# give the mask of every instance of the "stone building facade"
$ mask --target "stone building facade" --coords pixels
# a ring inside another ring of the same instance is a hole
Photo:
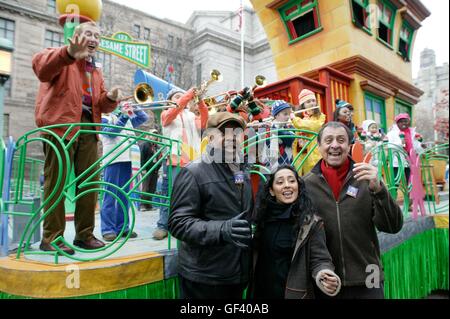
[[[420,67],[418,77],[414,80],[414,84],[424,92],[419,101],[415,107],[415,117],[413,121],[419,131],[424,137],[424,141],[435,141],[442,142],[435,132],[434,128],[437,117],[442,117],[445,113],[448,120],[448,101],[449,79],[449,64],[445,63],[440,66],[436,66],[436,57],[435,52],[431,49],[425,49],[421,52],[420,59]],[[442,102],[446,98],[447,104],[447,110],[436,109],[437,104]]]
[[[223,74],[223,82],[211,85],[207,93],[212,95],[231,90],[237,90],[241,88],[241,41],[239,12],[219,11],[195,11],[188,20],[186,24],[192,28],[195,32],[191,42],[195,79],[195,84],[199,85],[201,81],[208,78],[210,70],[217,69]],[[244,8],[243,12],[244,18],[244,67],[245,73],[244,86],[253,86],[257,75],[264,75],[269,83],[277,80],[276,70],[267,37],[258,17],[253,9]]]

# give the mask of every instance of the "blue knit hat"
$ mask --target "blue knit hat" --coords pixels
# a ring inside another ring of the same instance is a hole
[[[185,91],[179,88],[175,87],[171,89],[167,94],[166,100],[170,100],[174,94],[175,95],[177,93],[183,93],[184,95]]]
[[[336,102],[336,108],[339,108],[346,107],[352,110],[353,108],[353,107],[350,103],[343,100],[337,99]]]
[[[286,102],[282,100],[276,100],[272,105],[272,116],[274,116],[274,117],[279,113],[285,109],[290,108],[291,108],[291,105]]]

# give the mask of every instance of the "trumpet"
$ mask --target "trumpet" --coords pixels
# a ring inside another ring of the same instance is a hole
[[[260,122],[256,123],[250,123],[246,126],[251,127],[268,125],[272,122],[273,122],[275,118],[272,116],[264,119]],[[292,113],[294,114],[298,114],[303,113],[310,110],[315,109],[320,109],[320,106],[314,106],[316,107],[312,107],[305,109],[299,110]],[[278,124],[292,124],[292,122],[293,121],[289,120],[285,122],[278,122]]]
[[[199,99],[206,93],[208,86],[214,82],[220,82],[224,79],[223,78],[219,70],[215,69],[212,69],[210,73],[210,79],[202,83],[197,89],[197,91],[195,99],[195,103],[198,103]]]
[[[208,108],[210,110],[214,108],[216,109],[229,104],[232,97],[236,95],[238,93],[235,91],[225,91],[227,92],[220,93],[216,95],[212,96],[205,97],[203,100],[205,104]]]
[[[295,114],[298,114],[306,112],[310,110],[317,109],[319,108],[320,110],[320,106],[313,106],[315,107],[311,107],[306,109],[299,110],[291,113]],[[262,120],[265,122],[273,121],[274,117],[270,116],[272,117],[269,117]],[[279,122],[281,123],[285,123],[286,122]],[[287,122],[286,123],[291,122],[289,121]]]
[[[263,86],[265,86],[267,83],[266,77],[265,77],[262,75],[256,75],[255,78],[255,83],[251,90],[251,96],[253,97],[253,101],[256,103],[258,108],[263,109],[265,105],[264,104],[262,101],[254,97],[254,92],[256,88]],[[245,105],[239,107],[238,109],[242,109],[245,110],[245,107],[249,105],[249,101],[248,100],[244,101],[246,102]]]

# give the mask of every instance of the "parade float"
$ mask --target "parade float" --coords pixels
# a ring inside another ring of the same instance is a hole
[[[384,33],[377,37],[371,21],[365,20],[369,1],[359,0],[308,1],[281,0],[271,1],[253,0],[252,3],[266,31],[274,56],[280,81],[253,90],[259,99],[283,99],[294,104],[298,103],[298,93],[306,87],[315,93],[322,111],[330,119],[335,108],[334,101],[338,98],[354,104],[356,122],[382,115],[386,122],[381,124],[385,130],[391,125],[397,111],[411,110],[422,92],[411,84],[410,58],[414,32],[429,13],[418,1],[385,1],[393,14],[387,24],[394,35],[410,30],[409,36],[394,38]],[[178,298],[178,285],[176,267],[176,242],[170,235],[165,248],[152,251],[144,247],[141,251],[131,250],[128,236],[117,239],[98,250],[88,251],[77,248],[62,236],[53,243],[63,242],[77,252],[71,256],[61,251],[44,253],[38,249],[42,221],[52,210],[42,211],[49,199],[42,198],[40,179],[43,161],[27,157],[27,148],[32,143],[41,143],[40,134],[52,127],[32,130],[17,140],[0,141],[0,236],[0,298]],[[403,149],[385,142],[370,155],[377,158],[379,173],[393,197],[402,202],[405,222],[402,230],[396,235],[379,234],[385,278],[385,297],[390,298],[422,298],[437,289],[448,290],[448,205],[439,204],[439,194],[436,189],[437,163],[448,163],[448,144],[437,145],[419,156],[405,153]],[[160,149],[128,182],[133,185],[128,192],[120,189],[132,204],[144,203],[169,206],[171,188],[167,195],[143,193],[140,189],[141,179],[149,175],[155,168],[154,159],[171,161],[171,150],[182,142],[157,135]],[[71,36],[78,22],[100,20],[102,0],[63,0],[57,2],[66,39]],[[148,105],[159,111],[166,106],[163,98],[173,85],[143,70],[138,70],[134,75],[136,103]],[[88,192],[83,189],[87,185],[79,182],[80,178],[90,178],[102,172],[102,168],[90,167],[80,176],[67,179],[58,200],[71,205]],[[124,58],[138,65],[145,64],[145,48],[140,47],[139,61],[133,61],[133,56],[124,56],[120,45],[141,45],[125,34],[119,33],[114,37],[104,39],[103,50]],[[68,134],[78,126],[82,129],[64,146],[59,158],[60,166],[68,169],[58,173],[71,175],[67,151],[79,134],[94,134],[99,133],[81,124],[53,126],[66,128]],[[395,157],[407,156],[415,166],[413,184],[406,183],[402,168],[396,176],[391,164]],[[155,134],[132,129],[136,136],[128,140],[132,144],[148,139]],[[306,133],[304,148],[314,145],[316,133],[293,130],[297,133]],[[248,153],[251,145],[265,140],[266,136],[257,134],[246,141],[245,149]],[[251,172],[264,180],[267,173],[262,166],[255,165]],[[135,225],[137,205],[131,205],[129,222],[132,229]],[[92,191],[103,194],[105,183],[100,182]],[[150,201],[141,199],[144,194],[154,198]],[[407,47],[402,46],[397,51],[397,39],[401,45],[406,41]],[[109,154],[102,154],[98,164],[107,158]],[[412,200],[412,212],[408,211],[408,202]]]
[[[271,48],[280,81],[255,90],[258,98],[283,99],[297,105],[299,92],[304,88],[314,92],[327,120],[332,120],[336,99],[348,101],[354,106],[354,123],[361,123],[366,119],[372,119],[379,123],[385,134],[392,125],[397,114],[408,113],[414,120],[413,109],[423,92],[412,84],[411,58],[416,35],[423,21],[431,14],[419,0],[396,1],[338,0],[323,1],[317,0],[250,0],[264,28]],[[418,157],[413,154],[400,154],[402,150],[386,143],[374,153],[383,158],[379,162],[379,172],[394,197],[403,202],[405,225],[399,234],[391,235],[383,234],[379,236],[386,279],[384,295],[388,298],[423,298],[432,290],[449,289],[448,266],[448,206],[436,207],[439,200],[435,177],[443,174],[442,166],[448,163],[448,144],[437,145]],[[391,163],[395,156],[407,156],[416,168],[416,181],[408,186],[404,182],[397,186],[403,176],[394,176]],[[409,198],[413,201],[412,212],[408,212]],[[425,206],[423,198],[430,199]]]

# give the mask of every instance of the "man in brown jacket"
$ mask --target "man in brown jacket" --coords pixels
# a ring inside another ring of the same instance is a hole
[[[318,137],[318,145],[322,158],[304,179],[306,187],[310,197],[317,209],[317,213],[324,221],[327,245],[335,266],[335,271],[342,281],[342,290],[336,298],[349,299],[357,298],[366,299],[383,299],[383,272],[381,264],[380,249],[376,230],[389,233],[396,233],[401,230],[403,223],[401,209],[392,198],[384,185],[379,181],[377,168],[368,163],[356,163],[349,157],[350,143],[353,135],[347,126],[338,122],[329,122],[320,129]],[[316,297],[324,296],[319,292]]]
[[[47,48],[33,56],[32,65],[35,73],[41,82],[36,103],[35,113],[36,125],[40,127],[57,124],[86,123],[101,123],[101,113],[109,113],[115,109],[120,99],[120,91],[116,88],[109,92],[104,87],[103,77],[94,58],[100,39],[100,31],[94,22],[87,22],[79,25],[76,29],[73,38],[69,40],[69,45],[58,48]],[[74,250],[59,241],[51,244],[55,239],[64,234],[65,227],[64,186],[69,165],[73,164],[74,171],[77,177],[86,170],[98,159],[97,148],[98,137],[94,134],[80,134],[68,149],[67,142],[72,139],[79,127],[73,128],[65,138],[64,143],[60,143],[60,138],[64,136],[68,126],[64,126],[50,129],[52,133],[44,134],[45,141],[43,146],[45,155],[44,176],[44,198],[48,201],[44,208],[46,215],[43,227],[43,238],[40,245],[40,249],[46,251],[55,251],[55,245],[68,254],[74,254]],[[95,209],[97,198],[97,193],[93,192],[84,195],[76,200],[75,221],[76,232],[74,245],[87,249],[97,249],[103,247],[104,243],[94,237],[93,233],[95,221]],[[59,173],[60,165],[55,151],[51,144],[55,145],[61,156],[65,147],[69,155],[69,163],[62,155],[62,173]],[[77,181],[77,195],[94,187],[80,185],[90,174]],[[99,130],[85,125],[83,129]],[[90,182],[98,180],[96,175]],[[58,179],[62,180],[57,188]]]

